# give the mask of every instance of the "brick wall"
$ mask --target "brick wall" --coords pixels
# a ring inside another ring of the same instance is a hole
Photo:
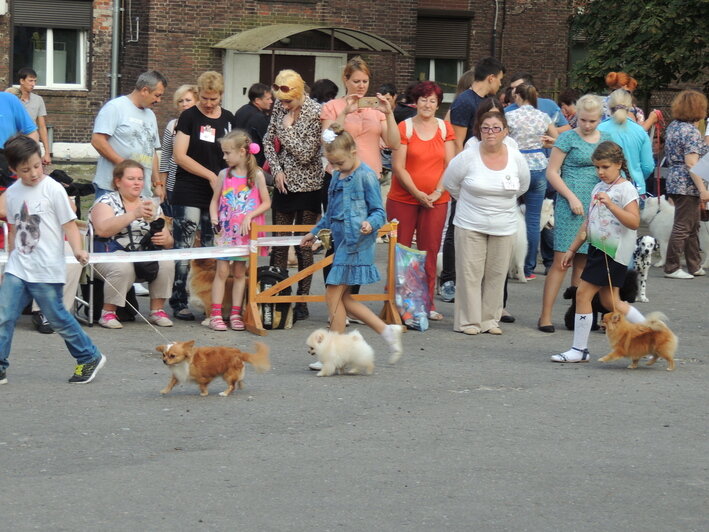
[[[220,40],[246,29],[277,23],[317,23],[361,29],[391,40],[411,55],[405,57],[389,54],[363,54],[373,73],[370,86],[374,89],[384,82],[394,81],[400,88],[406,86],[413,76],[416,30],[417,8],[472,11],[469,67],[480,58],[491,54],[495,2],[490,0],[443,0],[437,4],[410,0],[391,0],[384,4],[374,0],[323,0],[311,2],[239,0],[185,1],[177,4],[170,0],[133,0],[122,14],[121,65],[120,94],[129,93],[139,73],[149,69],[159,70],[167,77],[169,85],[166,97],[156,110],[161,129],[172,115],[171,94],[182,83],[194,83],[198,75],[205,70],[223,71],[223,51],[211,47]],[[543,93],[551,96],[554,88],[565,86],[567,61],[566,37],[569,8],[566,0],[500,0],[496,50],[510,73],[517,70],[529,70]],[[94,23],[89,40],[88,91],[39,91],[47,104],[50,124],[55,128],[55,140],[65,142],[89,142],[95,114],[110,97],[110,70],[112,11],[112,0],[94,0]],[[0,18],[0,80],[9,83],[10,18],[9,14]],[[136,38],[136,16],[141,21],[138,42],[127,42]]]

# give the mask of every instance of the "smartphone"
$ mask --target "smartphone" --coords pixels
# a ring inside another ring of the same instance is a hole
[[[378,98],[374,97],[363,97],[358,100],[358,108],[369,108],[378,109],[381,103]]]

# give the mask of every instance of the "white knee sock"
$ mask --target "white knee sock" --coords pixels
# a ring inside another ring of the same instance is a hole
[[[626,319],[632,323],[641,323],[645,321],[645,318],[639,310],[633,306],[629,304],[629,309],[626,315]]]
[[[592,328],[593,315],[591,313],[587,314],[577,314],[575,316],[575,325],[574,329],[573,342],[572,346],[577,349],[582,350],[587,349],[589,335]]]

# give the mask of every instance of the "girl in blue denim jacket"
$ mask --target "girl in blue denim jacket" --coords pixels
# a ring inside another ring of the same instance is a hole
[[[324,154],[334,169],[328,192],[328,209],[314,229],[303,237],[301,246],[311,247],[316,234],[323,229],[330,229],[332,234],[332,244],[335,250],[332,267],[326,279],[326,300],[331,320],[330,330],[342,334],[345,330],[345,321],[348,314],[360,320],[383,337],[390,349],[390,362],[395,362],[402,355],[401,326],[386,324],[366,306],[352,297],[349,286],[375,283],[381,279],[374,262],[377,230],[386,222],[385,212],[383,208],[378,179],[374,171],[358,158],[354,139],[336,123],[323,132]]]

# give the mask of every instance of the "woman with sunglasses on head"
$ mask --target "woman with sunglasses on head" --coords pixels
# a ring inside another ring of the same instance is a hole
[[[473,143],[452,159],[443,176],[443,185],[458,202],[453,223],[455,227],[456,270],[457,276],[454,316],[454,330],[469,335],[475,335],[486,332],[495,335],[502,335],[499,323],[502,314],[504,285],[517,231],[517,200],[529,187],[530,175],[526,160],[520,152],[505,142],[508,131],[504,113],[494,110],[479,116],[479,143]]]
[[[293,70],[282,70],[278,74],[272,87],[275,100],[269,126],[263,141],[265,155],[275,181],[272,202],[273,223],[277,225],[311,225],[316,223],[321,210],[321,192],[324,176],[321,154],[320,106],[305,93],[305,84],[301,76]],[[270,264],[287,270],[288,247],[273,247]],[[295,246],[299,271],[313,264],[312,249]],[[310,317],[306,303],[296,303],[293,314],[297,321]],[[298,283],[297,295],[309,295],[312,276],[308,276]]]

